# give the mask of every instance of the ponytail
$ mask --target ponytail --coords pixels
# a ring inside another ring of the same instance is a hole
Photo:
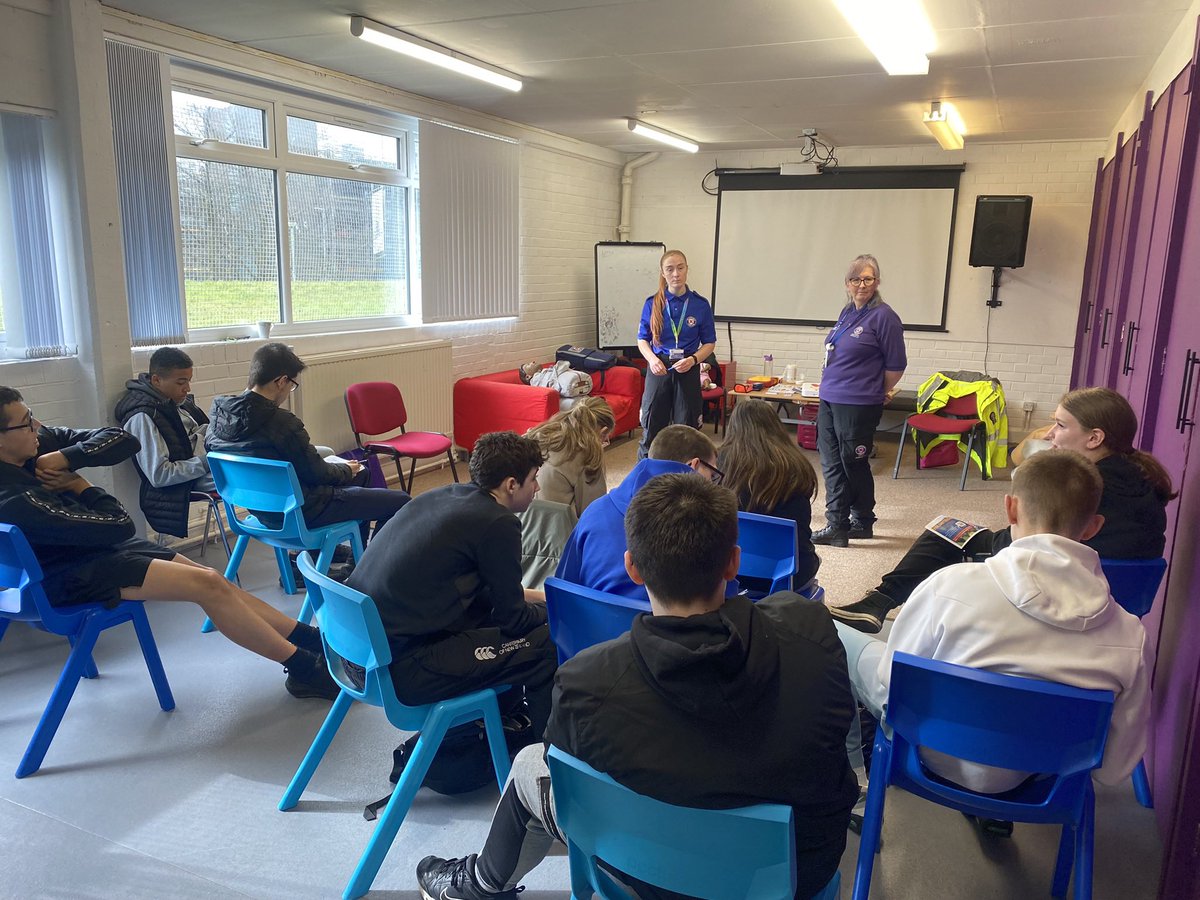
[[[1178,495],[1173,489],[1171,478],[1168,472],[1156,458],[1147,452],[1139,450],[1133,450],[1127,456],[1137,465],[1151,485],[1156,495],[1164,504]]]
[[[653,344],[657,345],[661,343],[661,338],[664,322],[664,312],[666,304],[666,279],[660,273],[658,290],[653,298],[650,320],[650,329]]]

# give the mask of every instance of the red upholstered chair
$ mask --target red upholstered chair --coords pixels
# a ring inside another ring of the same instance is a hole
[[[389,382],[368,382],[350,385],[345,392],[345,400],[351,426],[357,445],[369,453],[391,456],[395,462],[402,489],[410,492],[417,460],[437,457],[443,453],[447,455],[455,482],[459,481],[449,438],[443,434],[432,432],[405,432],[407,415],[401,392],[397,386]],[[375,441],[369,440],[364,443],[362,436],[387,434],[398,429],[400,435]],[[405,480],[400,461],[403,456],[411,459],[409,478]]]
[[[965,490],[967,471],[976,447],[976,440],[978,436],[978,454],[987,453],[983,422],[978,416],[977,395],[971,394],[961,397],[949,399],[944,406],[935,413],[919,413],[908,417],[901,431],[899,446],[892,478],[897,479],[906,437],[910,430],[935,436],[955,436],[961,444],[962,435],[968,435],[967,445],[960,482],[960,490]],[[985,481],[989,477],[981,464],[981,474]],[[918,444],[917,464],[919,468],[920,456]]]
[[[736,370],[736,362],[715,364],[710,366],[709,373],[714,386],[708,390],[702,391],[702,408],[705,414],[711,409],[715,409],[716,414],[714,418],[714,435],[720,427],[723,434],[727,413],[727,386],[735,376]]]

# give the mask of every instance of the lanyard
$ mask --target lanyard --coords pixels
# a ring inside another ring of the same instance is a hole
[[[669,316],[669,305],[667,308],[667,313],[666,318],[670,325],[675,341],[676,347],[679,347],[679,337],[686,318],[686,313],[688,304],[690,297],[687,297],[684,301],[680,313],[678,323]]]
[[[848,319],[846,321],[837,323],[834,330],[827,340],[827,345],[831,348],[845,333],[851,326],[856,324],[865,317],[871,308],[865,306],[855,317],[852,321]]]

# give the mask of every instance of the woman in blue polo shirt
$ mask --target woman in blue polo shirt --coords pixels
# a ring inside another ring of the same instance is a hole
[[[653,439],[662,428],[672,424],[699,425],[702,404],[699,365],[715,350],[716,337],[712,310],[708,300],[689,289],[686,282],[688,269],[686,258],[680,250],[670,250],[660,259],[660,281],[657,293],[646,300],[639,327],[638,348],[648,364],[640,414],[643,435],[638,459],[646,458]]]
[[[907,366],[902,324],[897,314],[882,299],[878,291],[880,280],[879,264],[873,256],[863,254],[851,262],[846,278],[847,301],[825,343],[825,359],[821,382],[818,418],[818,442],[825,486],[827,526],[811,535],[814,544],[846,548],[851,537],[871,538],[873,534],[875,495],[869,456],[884,404],[890,399]]]

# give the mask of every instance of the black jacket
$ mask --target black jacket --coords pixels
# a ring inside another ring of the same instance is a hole
[[[303,513],[308,522],[320,515],[331,500],[335,487],[355,483],[355,478],[349,466],[328,463],[317,453],[301,420],[289,411],[279,407],[260,395],[248,390],[242,394],[217,397],[212,404],[211,421],[205,440],[207,450],[289,461],[293,465],[304,495]]]
[[[143,373],[138,378],[127,381],[126,392],[116,404],[114,416],[122,427],[138,412],[148,415],[166,444],[170,461],[188,460],[196,455],[179,412],[180,406],[156,390],[149,382],[149,374]],[[140,478],[139,503],[148,523],[158,532],[183,537],[187,536],[191,492],[196,482],[192,481],[161,487],[154,487],[134,459]],[[182,405],[196,422],[202,425],[208,423],[208,418],[189,395]]]
[[[0,521],[15,525],[21,529],[46,573],[71,564],[82,548],[102,548],[111,546],[134,536],[136,526],[120,502],[97,486],[78,494],[53,492],[42,486],[34,473],[34,463],[32,459],[22,467],[0,462]],[[39,433],[39,453],[62,451],[73,471],[90,466],[113,466],[129,458],[139,450],[139,441],[118,427],[88,431],[43,427]]]
[[[684,618],[644,615],[636,619],[629,634],[584,651],[559,668],[546,740],[634,790],[669,803],[705,808],[731,808],[764,802],[790,804],[795,810],[798,898],[812,897],[832,876],[844,851],[849,815],[859,791],[844,748],[853,705],[844,651],[825,607],[784,591],[754,604],[741,597],[730,597],[718,612]]]
[[[517,517],[474,483],[448,485],[414,497],[375,534],[347,583],[375,600],[386,632],[393,646],[400,647],[411,637],[497,626],[507,637],[521,637],[546,622],[545,605],[526,603],[521,578],[521,524]]]

